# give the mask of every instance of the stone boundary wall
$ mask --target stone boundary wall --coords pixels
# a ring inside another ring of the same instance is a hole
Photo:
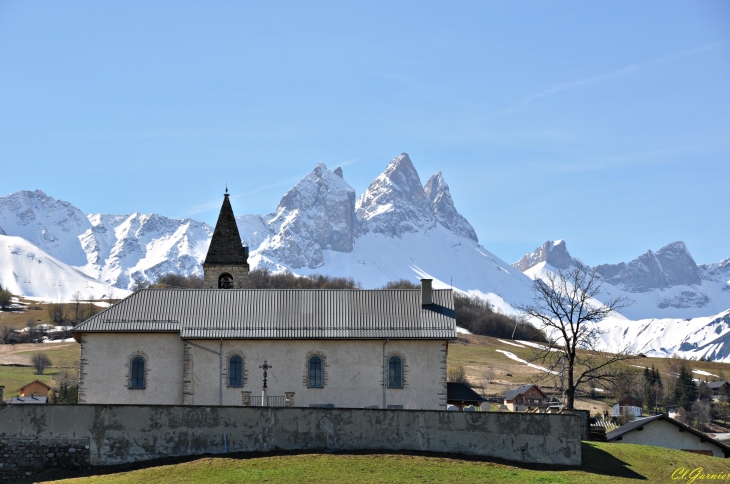
[[[43,439],[11,438],[9,439],[0,439],[0,480],[17,479],[25,479],[46,469],[53,468],[71,469],[73,470],[86,469],[90,467],[89,439]]]
[[[42,455],[42,451],[50,448],[49,440],[61,442],[65,439],[78,449],[77,442],[87,442],[90,465],[112,465],[165,457],[236,452],[304,451],[328,450],[337,451],[377,450],[390,451],[420,451],[474,455],[531,463],[581,465],[581,430],[578,415],[407,410],[183,406],[104,405],[55,405],[33,406],[7,405],[0,408],[0,440],[11,446],[28,445],[29,438],[35,447],[24,454]]]

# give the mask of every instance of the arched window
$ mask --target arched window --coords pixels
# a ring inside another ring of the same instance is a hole
[[[401,357],[397,356],[391,356],[388,361],[388,387],[403,388],[403,378],[402,361]]]
[[[130,360],[130,372],[129,389],[145,389],[145,361],[143,357],[139,356],[136,356]]]
[[[230,356],[228,364],[228,387],[243,387],[243,358],[239,355],[235,354]]]
[[[314,355],[309,359],[308,380],[308,387],[313,388],[323,388],[323,378],[322,359],[319,355]]]
[[[221,289],[232,289],[233,287],[233,278],[230,274],[226,273],[224,273],[219,276],[218,283],[218,288]]]

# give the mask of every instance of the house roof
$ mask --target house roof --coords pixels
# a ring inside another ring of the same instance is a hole
[[[26,388],[27,387],[35,383],[39,384],[45,387],[49,390],[51,389],[51,387],[43,382],[39,380],[35,380],[35,381],[29,383],[17,390],[19,392]]]
[[[660,420],[664,420],[707,441],[719,446],[724,452],[726,457],[730,455],[730,447],[672,418],[665,414],[661,414],[653,416],[634,420],[606,434],[607,441],[610,442],[630,432],[653,422]]]
[[[714,382],[708,382],[707,385],[708,387],[713,389],[715,388],[719,388],[723,386],[728,385],[728,382],[726,381],[716,381]]]
[[[25,397],[15,396],[9,401],[9,404],[46,404],[48,397],[44,396],[29,396]]]
[[[451,290],[433,290],[433,306],[422,306],[421,289],[379,290],[282,290],[208,289],[145,289],[134,294],[78,325],[71,332],[79,342],[81,332],[140,332],[144,333],[165,332],[178,333],[182,339],[381,339],[456,339],[456,332],[453,294]]]
[[[223,202],[210,244],[204,264],[231,265],[242,265],[247,263],[247,258],[241,240],[237,225],[228,194],[226,189]]]
[[[479,404],[488,400],[477,393],[465,383],[447,382],[447,403],[457,402],[460,403]]]
[[[504,400],[512,400],[519,395],[526,393],[530,388],[535,387],[544,396],[545,396],[543,392],[536,385],[532,384],[524,384],[517,388],[512,390],[507,391],[504,395]]]

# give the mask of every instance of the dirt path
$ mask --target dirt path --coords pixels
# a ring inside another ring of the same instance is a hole
[[[31,361],[31,356],[26,354],[19,354],[22,353],[42,350],[55,349],[61,349],[75,345],[77,343],[49,343],[47,344],[30,343],[26,344],[6,345],[0,345],[0,365],[13,365],[32,366]]]

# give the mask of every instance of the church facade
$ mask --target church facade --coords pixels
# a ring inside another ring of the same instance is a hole
[[[81,346],[79,403],[111,404],[328,406],[362,408],[447,409],[446,359],[449,341],[456,338],[452,290],[432,290],[430,280],[423,280],[421,290],[267,290],[241,289],[249,268],[227,193],[204,265],[204,289],[144,289],[78,325],[72,333]]]

